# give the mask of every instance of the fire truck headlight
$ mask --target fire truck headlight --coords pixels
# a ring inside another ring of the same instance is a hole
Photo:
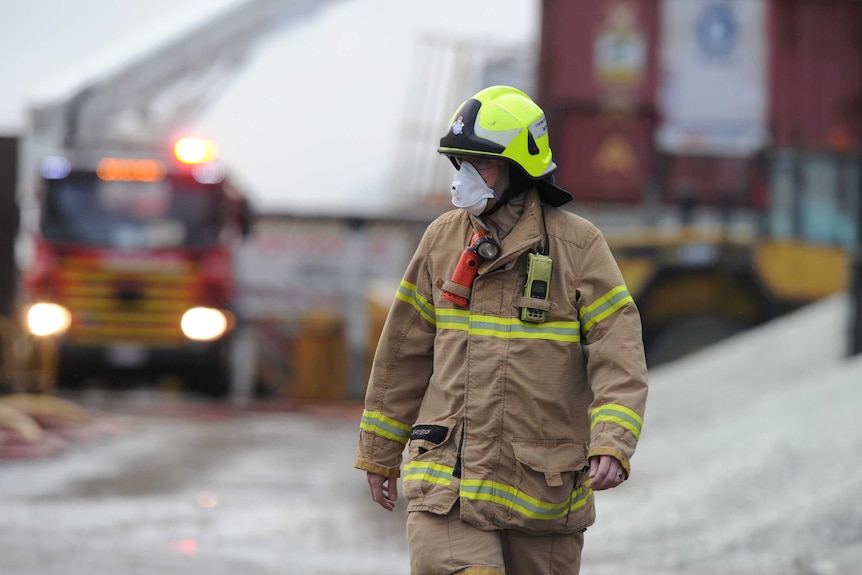
[[[64,307],[56,304],[48,303],[37,303],[30,307],[27,313],[27,324],[30,331],[33,335],[40,336],[46,336],[62,334],[68,329],[71,323],[71,313]]]
[[[190,309],[184,313],[181,322],[181,327],[184,334],[190,339],[198,341],[211,341],[220,338],[229,329],[229,318],[225,313],[216,309],[199,307]]]

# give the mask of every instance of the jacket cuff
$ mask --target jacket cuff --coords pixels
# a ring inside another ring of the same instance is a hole
[[[357,458],[354,464],[354,468],[392,478],[398,478],[400,475],[400,468],[395,468],[383,466]]]
[[[404,443],[392,440],[363,430],[360,432],[360,436],[355,459],[367,462],[373,462],[379,467],[392,469],[396,469],[400,468],[403,454],[405,447]]]
[[[612,455],[625,467],[626,473],[630,473],[630,467],[629,460],[636,450],[637,438],[627,429],[614,423],[604,422],[598,422],[591,431],[590,450],[589,456],[600,455]]]

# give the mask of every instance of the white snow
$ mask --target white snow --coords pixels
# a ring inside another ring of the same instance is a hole
[[[857,501],[862,485],[862,417],[862,357],[846,358],[851,309],[846,295],[827,299],[651,373],[651,386],[643,435],[633,462],[632,480],[617,490],[597,494],[598,522],[587,534],[584,575],[643,573],[718,575],[776,574],[828,575],[862,573],[862,506]]]

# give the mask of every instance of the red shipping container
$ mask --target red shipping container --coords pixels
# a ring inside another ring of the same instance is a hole
[[[652,168],[652,159],[650,155],[653,122],[651,118],[639,115],[627,115],[568,113],[556,122],[551,135],[555,161],[558,163],[557,180],[561,187],[571,192],[578,201],[602,201],[616,203],[627,203],[640,201],[642,194],[642,189]]]
[[[655,120],[656,51],[658,0],[546,0],[543,4],[538,100],[547,114],[554,158],[558,165],[557,182],[579,199],[618,202],[636,202],[640,200],[644,180],[651,170],[652,133]]]
[[[658,0],[544,0],[543,5],[541,39],[539,97],[546,102],[573,104],[578,102],[597,103],[616,95],[624,97],[637,106],[653,106],[656,78],[656,44],[658,25]]]
[[[772,63],[770,108],[774,145],[782,147],[844,151],[862,148],[862,2],[855,0],[772,0],[771,9]]]
[[[660,61],[662,0],[543,0],[539,71],[537,99],[547,114],[558,183],[574,195],[576,201],[641,202],[647,183],[655,183],[664,202],[674,203],[693,190],[701,203],[729,203],[733,205],[761,205],[767,200],[763,177],[768,152],[775,147],[839,152],[858,151],[862,148],[862,2],[855,0],[767,0],[765,90],[767,148],[747,157],[663,152],[656,145],[656,131],[662,124],[657,98],[662,88]],[[716,3],[700,2],[705,9]]]

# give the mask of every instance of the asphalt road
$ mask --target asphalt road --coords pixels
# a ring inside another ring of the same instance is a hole
[[[75,398],[98,414],[91,434],[73,438],[56,454],[30,459],[0,460],[0,575],[10,575],[223,574],[405,574],[409,572],[403,532],[403,507],[389,515],[368,500],[362,473],[352,468],[359,412],[356,407],[301,408],[275,403],[240,407],[168,395],[130,393],[108,398]]]

